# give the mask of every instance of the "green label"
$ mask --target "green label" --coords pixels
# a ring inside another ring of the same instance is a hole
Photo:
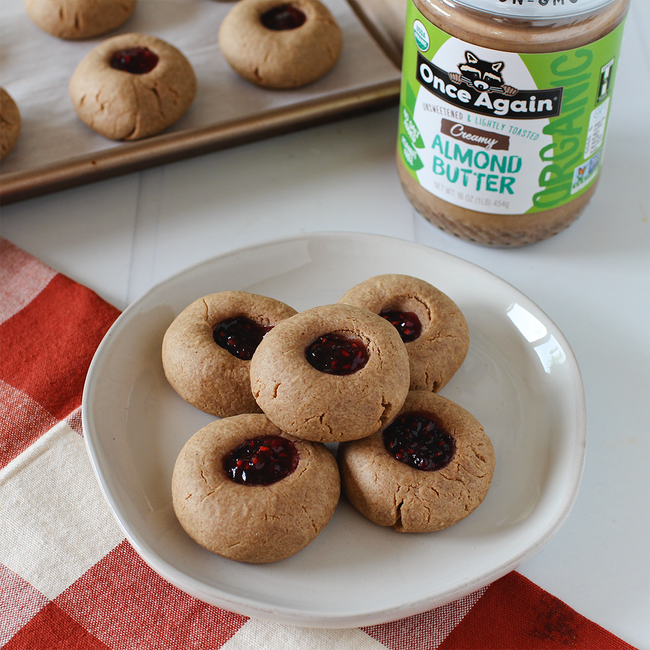
[[[405,35],[398,144],[398,152],[405,166],[422,187],[437,196],[464,208],[503,214],[531,213],[560,206],[585,192],[595,180],[599,172],[623,27],[623,23],[605,37],[584,47],[547,54],[521,54],[488,49],[451,37],[427,21],[409,0]]]

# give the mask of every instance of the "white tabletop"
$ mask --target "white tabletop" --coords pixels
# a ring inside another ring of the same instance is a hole
[[[563,331],[576,354],[584,379],[588,410],[588,457],[580,493],[568,521],[546,547],[519,568],[520,572],[581,613],[642,650],[650,650],[650,482],[649,478],[650,396],[650,244],[648,216],[650,205],[649,53],[650,7],[642,0],[633,0],[621,56],[601,181],[594,199],[578,222],[553,239],[523,249],[491,249],[464,242],[442,233],[416,214],[402,192],[395,169],[397,108],[383,111],[3,207],[0,217],[0,235],[90,288],[121,310],[160,281],[195,263],[237,247],[301,232],[332,231],[370,232],[416,241],[469,260],[505,279],[535,301]]]

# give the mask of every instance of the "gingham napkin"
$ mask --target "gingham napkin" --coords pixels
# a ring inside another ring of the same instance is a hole
[[[198,601],[164,581],[143,562],[125,538],[103,498],[86,454],[80,417],[83,382],[94,351],[119,312],[88,289],[57,272],[0,237],[0,645],[9,650],[125,650],[130,649],[327,650],[523,650],[546,649],[616,650],[633,648],[515,572],[471,595],[426,613],[393,622],[360,629],[330,630],[301,628],[250,619]]]

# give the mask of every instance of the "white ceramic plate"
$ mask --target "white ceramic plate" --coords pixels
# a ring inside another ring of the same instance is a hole
[[[439,606],[470,593],[506,574],[542,547],[559,529],[575,501],[583,469],[586,430],[583,386],[574,355],[560,331],[537,306],[506,282],[463,260],[412,242],[365,234],[307,234],[234,251],[191,268],[152,289],[123,313],[100,344],[88,374],[83,401],[85,440],[98,480],[126,535],[141,557],[163,578],[201,600],[242,614],[289,624],[319,627],[356,627],[389,621]],[[247,565],[220,558],[199,547],[183,532],[171,509],[170,482],[176,456],[188,438],[213,418],[184,403],[165,381],[160,358],[161,341],[166,328],[186,305],[207,293],[236,289],[267,295],[286,302],[298,310],[335,302],[349,288],[373,275],[395,272],[419,276],[440,288],[460,306],[470,326],[471,344],[466,362],[441,393],[476,415],[495,445],[497,463],[492,487],[484,503],[466,519],[442,532],[404,535],[369,523],[343,499],[328,526],[310,546],[291,558],[269,565]]]

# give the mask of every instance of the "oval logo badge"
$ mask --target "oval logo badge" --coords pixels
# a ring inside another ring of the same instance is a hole
[[[417,46],[419,50],[424,52],[428,50],[430,45],[430,41],[428,33],[423,23],[419,20],[415,20],[413,24],[413,32],[415,41]]]

